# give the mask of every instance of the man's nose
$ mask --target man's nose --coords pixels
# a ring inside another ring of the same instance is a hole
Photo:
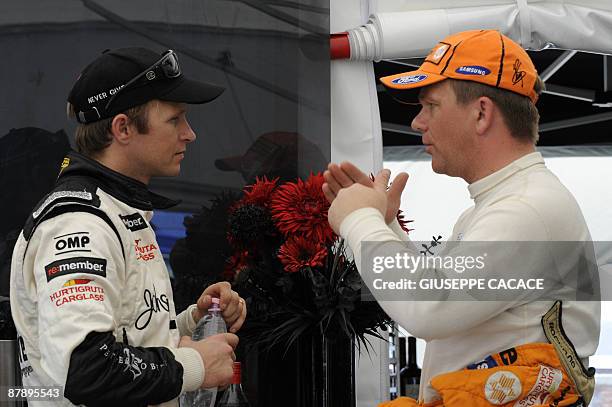
[[[196,135],[192,128],[191,127],[187,121],[186,123],[186,127],[183,132],[182,137],[183,140],[188,143],[192,142],[196,139]]]
[[[425,132],[426,130],[426,124],[424,120],[423,114],[423,110],[422,107],[418,114],[414,118],[412,121],[411,126],[413,129],[421,133]]]

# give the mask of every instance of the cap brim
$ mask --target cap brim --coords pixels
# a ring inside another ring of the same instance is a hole
[[[243,156],[231,156],[233,157],[228,157],[220,159],[215,160],[214,164],[216,168],[222,171],[240,171],[241,167],[241,163],[243,159]]]
[[[384,85],[386,90],[393,98],[402,103],[418,103],[419,89],[445,80],[447,77],[440,75],[418,70],[406,72],[380,78],[380,82]]]
[[[200,104],[210,102],[212,101],[222,94],[225,88],[212,84],[183,78],[179,78],[179,82],[178,85],[169,90],[159,95],[159,99],[167,101],[191,104]]]

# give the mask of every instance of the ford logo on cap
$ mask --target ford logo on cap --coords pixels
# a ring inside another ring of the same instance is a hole
[[[480,66],[462,66],[458,68],[457,68],[455,72],[460,74],[469,75],[475,75],[484,76],[490,74],[491,72],[490,70],[484,67]]]
[[[403,84],[409,84],[421,82],[427,78],[427,75],[413,75],[409,76],[403,76],[390,81],[394,84],[402,85]]]

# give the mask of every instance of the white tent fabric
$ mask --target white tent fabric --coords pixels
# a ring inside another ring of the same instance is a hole
[[[497,0],[480,2],[470,1],[457,1],[452,3],[447,1],[427,2],[429,9],[414,10],[409,3],[404,3],[403,7],[380,0],[377,12],[370,17],[367,24],[349,31],[349,38],[351,46],[351,59],[372,60],[417,57],[425,56],[438,41],[452,33],[475,29],[497,29],[521,44],[525,49],[538,50],[549,48],[571,49],[606,54],[612,52],[612,2],[604,2],[596,0],[552,1],[530,0]],[[445,8],[437,8],[433,3],[443,3]]]
[[[337,60],[332,62],[330,67],[331,73],[331,158],[334,163],[349,159],[357,165],[363,168],[382,168],[382,149],[381,126],[376,94],[372,62],[361,62]],[[330,2],[330,32],[342,32],[364,23],[370,14],[367,0],[335,0]]]
[[[376,101],[376,90],[372,63],[368,61],[361,62],[353,61],[333,61],[330,66],[331,74],[331,159],[334,163],[349,160],[362,168],[382,168],[382,140],[378,104],[370,101]],[[357,407],[370,407],[389,397],[389,360],[387,343],[371,337],[372,351],[368,356],[365,352],[356,358],[355,386]],[[341,32],[364,23],[370,14],[367,0],[331,0],[330,5],[330,32]]]

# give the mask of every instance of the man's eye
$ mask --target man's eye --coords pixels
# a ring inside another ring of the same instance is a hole
[[[174,123],[174,124],[178,123],[179,118],[178,117],[174,117],[170,119],[169,122]]]
[[[431,109],[438,105],[437,104],[433,102],[429,102],[423,101],[420,103],[423,108],[426,108]]]

